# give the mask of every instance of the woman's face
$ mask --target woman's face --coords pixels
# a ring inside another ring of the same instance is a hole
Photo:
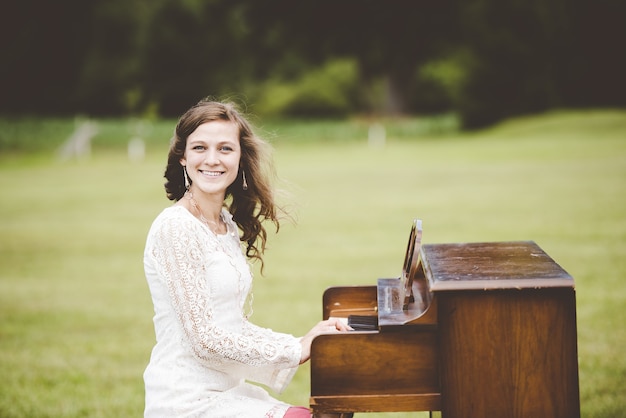
[[[239,130],[237,125],[229,121],[218,120],[202,124],[193,132],[188,137],[184,156],[180,161],[186,168],[188,175],[192,182],[192,190],[194,194],[200,193],[217,196],[223,199],[227,188],[237,179],[241,154],[241,148],[239,140]]]

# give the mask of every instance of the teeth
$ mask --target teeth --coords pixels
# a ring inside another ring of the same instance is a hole
[[[200,172],[204,175],[213,176],[218,176],[222,174],[221,172],[217,171],[202,171]]]

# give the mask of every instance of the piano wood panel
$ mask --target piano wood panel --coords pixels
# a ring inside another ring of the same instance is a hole
[[[354,332],[339,334],[324,335],[314,338],[311,354],[311,390],[312,408],[329,408],[336,412],[359,412],[383,410],[394,411],[409,411],[418,406],[437,409],[439,405],[439,380],[437,344],[437,334],[433,328],[421,329],[415,326],[410,331],[407,326],[404,332]]]
[[[347,318],[350,314],[361,315],[377,315],[377,288],[374,284],[373,286],[340,286],[328,288],[323,295],[323,319],[328,319],[330,316]]]
[[[472,292],[454,292],[438,295],[440,341],[441,361],[442,413],[444,417],[466,417],[480,418],[497,417],[534,418],[538,417],[567,418],[580,417],[574,289],[552,289],[521,289]]]

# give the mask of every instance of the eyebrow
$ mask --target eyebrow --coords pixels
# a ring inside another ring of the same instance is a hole
[[[214,143],[214,141],[208,141],[204,139],[200,138],[196,138],[194,139],[189,139],[187,143],[189,145],[194,144],[198,144],[207,145],[210,143]],[[234,145],[239,146],[240,142],[238,141],[227,139],[216,140],[215,144],[219,146],[220,145],[228,144],[229,145]]]

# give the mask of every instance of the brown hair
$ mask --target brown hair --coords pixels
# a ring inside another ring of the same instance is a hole
[[[168,199],[177,201],[181,199],[186,191],[183,170],[180,160],[184,157],[187,139],[201,124],[218,120],[229,121],[238,126],[241,151],[240,168],[237,179],[226,190],[225,204],[242,233],[240,240],[247,244],[246,255],[263,263],[262,257],[266,247],[267,233],[263,225],[265,219],[273,222],[278,232],[279,227],[278,212],[280,208],[276,205],[272,182],[275,176],[271,158],[271,148],[268,143],[256,136],[247,120],[243,117],[232,103],[212,101],[205,98],[183,114],[177,123],[170,147],[165,175],[166,180],[165,187]],[[243,172],[245,172],[247,183],[247,190],[243,189]]]

